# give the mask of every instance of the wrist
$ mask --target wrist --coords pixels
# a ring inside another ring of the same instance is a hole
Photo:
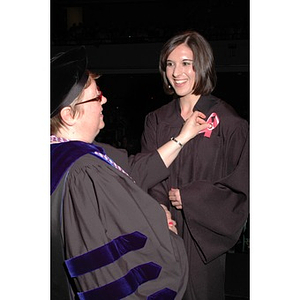
[[[181,132],[179,135],[173,137],[177,140],[184,146],[191,138],[190,136],[182,134]]]
[[[178,138],[179,137],[173,138],[175,137],[171,137],[171,141],[175,142],[177,144],[182,148],[184,145]]]

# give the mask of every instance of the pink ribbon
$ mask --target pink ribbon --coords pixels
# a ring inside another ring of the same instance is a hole
[[[210,138],[211,134],[213,129],[217,127],[219,123],[219,119],[216,113],[212,113],[207,120],[207,124],[208,122],[210,125],[209,127],[205,129],[200,131],[199,134],[204,133],[204,136]]]

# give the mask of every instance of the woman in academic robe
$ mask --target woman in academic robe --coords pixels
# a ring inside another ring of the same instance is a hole
[[[103,105],[108,101],[96,84],[96,76],[87,70],[87,60],[84,46],[56,55],[51,61],[51,299],[177,299],[181,299],[185,290],[187,281],[187,259],[182,239],[176,233],[175,223],[170,217],[169,213],[145,192],[150,188],[169,176],[169,166],[181,150],[181,146],[171,141],[147,154],[138,154],[129,158],[124,151],[116,149],[108,145],[93,143],[96,136],[104,126]],[[196,111],[176,137],[182,143],[186,143],[204,129],[208,127],[204,114]]]
[[[224,300],[225,272],[226,252],[234,246],[238,240],[248,216],[248,159],[248,123],[238,115],[230,105],[210,93],[215,89],[216,81],[213,52],[208,42],[198,33],[194,31],[187,31],[179,34],[169,39],[162,48],[159,65],[166,94],[174,94],[174,100],[150,113],[146,116],[144,132],[142,138],[142,152],[147,154],[167,142],[171,136],[176,137],[186,120],[196,111],[202,111],[207,117],[207,121],[210,125],[186,145],[170,167],[171,176],[151,189],[148,193],[169,210],[177,224],[178,234],[183,238],[189,260],[189,280],[184,300]]]

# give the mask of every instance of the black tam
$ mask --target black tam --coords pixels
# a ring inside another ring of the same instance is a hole
[[[86,71],[87,67],[87,60],[85,47],[81,45],[81,47],[69,50],[69,51],[60,53],[51,59],[51,117],[55,116],[62,108],[71,104],[75,98],[79,95],[87,81],[88,75]]]

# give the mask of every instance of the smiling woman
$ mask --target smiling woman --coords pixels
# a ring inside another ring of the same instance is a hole
[[[170,80],[171,76],[167,72],[168,68],[174,69],[174,64],[181,64],[187,70],[195,72],[194,84],[193,89],[195,95],[205,95],[211,93],[214,89],[216,85],[216,76],[213,52],[208,42],[200,35],[194,32],[190,34],[184,34],[176,36],[167,43],[165,43],[161,51],[159,63],[159,69],[163,79],[164,84],[163,87],[166,93],[170,95],[174,94],[174,90],[170,88]]]
[[[186,44],[181,44],[172,51],[169,55],[167,60],[166,75],[169,82],[173,88],[176,94],[183,100],[187,97],[195,97],[196,101],[198,99],[198,95],[193,96],[195,83],[195,76],[196,74],[193,65],[193,53],[190,48],[185,45]],[[190,115],[189,111],[184,117],[186,120]]]
[[[63,137],[70,140],[81,140],[90,143],[95,139],[95,137],[99,132],[105,126],[102,113],[103,109],[102,107],[107,101],[106,97],[103,96],[102,93],[97,86],[93,75],[90,72],[87,82],[79,96],[69,105],[62,108],[59,114],[56,114],[51,120],[51,133],[58,137]],[[52,125],[56,123],[56,126]]]
[[[144,132],[142,138],[142,152],[150,152],[165,142],[169,135],[176,135],[191,115],[196,111],[203,112],[207,117],[206,121],[212,125],[193,139],[181,152],[170,168],[172,175],[149,190],[150,195],[169,209],[177,225],[178,233],[184,240],[189,262],[189,280],[183,300],[193,300],[224,299],[225,267],[226,252],[236,244],[248,216],[248,123],[237,114],[227,103],[211,94],[216,84],[216,75],[214,67],[214,60],[211,47],[201,35],[194,31],[188,31],[177,35],[168,40],[163,47],[160,56],[160,70],[163,80],[165,91],[175,97],[172,101],[151,112],[146,116]]]

